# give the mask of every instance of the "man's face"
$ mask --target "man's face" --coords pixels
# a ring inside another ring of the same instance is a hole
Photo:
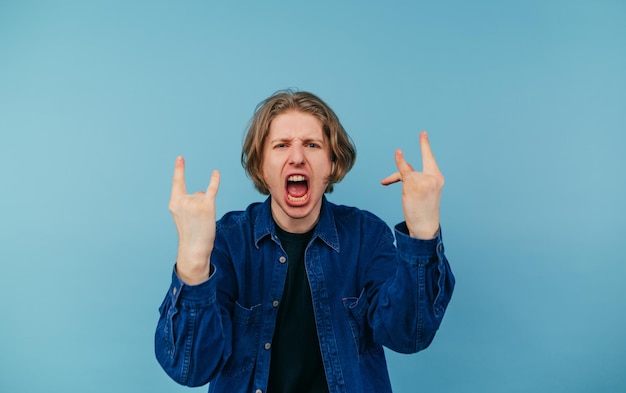
[[[323,195],[327,186],[332,165],[330,157],[329,142],[324,134],[321,122],[312,115],[294,110],[277,115],[270,124],[269,132],[264,143],[262,169],[264,179],[271,196],[271,208],[274,219],[282,229],[293,233],[304,233],[315,225],[319,217]]]

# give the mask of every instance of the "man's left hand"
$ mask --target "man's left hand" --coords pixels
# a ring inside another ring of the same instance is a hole
[[[427,133],[423,130],[420,135],[420,143],[423,168],[422,172],[415,171],[411,165],[406,161],[400,148],[395,153],[395,159],[398,171],[382,180],[380,184],[387,185],[402,181],[402,203],[405,220],[411,237],[422,239],[432,239],[437,235],[440,223],[439,218],[439,210],[441,194],[444,183],[444,178],[439,169],[431,149]]]

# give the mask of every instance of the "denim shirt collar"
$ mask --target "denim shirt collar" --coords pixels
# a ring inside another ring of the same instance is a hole
[[[319,219],[316,225],[312,240],[318,237],[328,246],[339,253],[340,249],[339,239],[331,204],[324,195],[322,198],[322,205]],[[260,209],[256,217],[254,224],[254,237],[255,247],[259,249],[259,243],[265,236],[269,236],[276,241],[278,239],[275,228],[275,224],[271,212],[271,196],[269,196],[264,203],[260,205]]]

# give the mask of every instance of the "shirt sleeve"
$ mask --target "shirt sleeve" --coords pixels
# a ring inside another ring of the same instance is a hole
[[[173,268],[171,285],[159,309],[160,315],[155,335],[155,352],[157,359],[168,375],[178,383],[189,386],[200,386],[209,382],[219,371],[223,364],[223,359],[227,358],[229,354],[228,340],[224,339],[223,332],[228,330],[229,318],[225,318],[216,301],[216,268],[212,263],[210,276],[208,280],[198,285],[187,285],[178,276]],[[210,351],[211,356],[204,356]]]
[[[428,347],[440,325],[454,288],[455,280],[444,252],[441,228],[434,239],[425,240],[410,238],[405,222],[395,226],[396,250],[388,250],[394,247],[385,237],[378,246],[381,257],[376,263],[395,265],[395,271],[383,281],[377,291],[373,291],[372,302],[373,306],[370,312],[370,322],[374,332],[375,341],[395,351],[403,353],[413,353]],[[392,253],[396,262],[386,260]],[[374,273],[378,269],[371,269]]]

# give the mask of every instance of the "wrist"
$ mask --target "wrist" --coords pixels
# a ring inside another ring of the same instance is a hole
[[[188,285],[195,285],[205,281],[209,278],[210,270],[210,253],[183,253],[179,251],[176,263],[176,271],[181,280]]]
[[[423,240],[430,240],[436,238],[438,234],[439,230],[439,222],[435,225],[423,226],[414,227],[410,227],[407,225],[408,232],[410,237],[413,238]]]

